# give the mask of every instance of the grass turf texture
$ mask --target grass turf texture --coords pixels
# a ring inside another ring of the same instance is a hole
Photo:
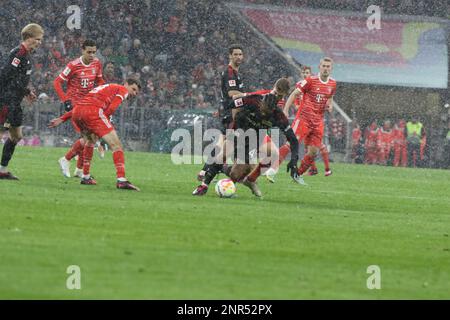
[[[64,179],[56,162],[66,149],[19,147],[9,167],[22,181],[0,181],[0,298],[48,299],[97,298],[168,299],[450,299],[450,172],[439,170],[389,168],[374,166],[332,164],[334,175],[323,178],[323,167],[319,165],[319,176],[307,177],[308,188],[291,183],[283,167],[274,186],[260,178],[264,199],[257,200],[246,187],[238,184],[237,199],[219,199],[212,188],[206,197],[197,198],[191,195],[199,165],[173,165],[169,155],[126,152],[127,177],[143,190],[139,193],[115,189],[115,172],[110,153],[101,161],[95,152],[92,171],[98,182],[98,186],[83,186],[74,178]],[[67,268],[70,264],[81,267],[81,290],[66,289]],[[366,285],[369,265],[378,265],[381,269],[381,290],[369,290]]]

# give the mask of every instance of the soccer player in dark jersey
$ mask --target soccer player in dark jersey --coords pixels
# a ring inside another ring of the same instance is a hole
[[[219,116],[221,120],[222,130],[223,135],[218,142],[219,149],[226,148],[224,144],[225,140],[225,131],[229,128],[232,121],[232,117],[233,101],[232,96],[241,93],[245,92],[243,82],[239,74],[239,68],[244,59],[243,49],[242,46],[236,44],[230,46],[228,50],[229,56],[229,63],[221,75],[221,105],[219,109]],[[198,180],[203,181],[206,171],[207,165],[206,163],[198,175]]]
[[[31,53],[41,45],[44,34],[44,30],[40,25],[32,23],[24,27],[21,32],[22,42],[18,47],[14,48],[6,59],[0,66],[0,134],[3,130],[8,129],[10,137],[5,142],[2,153],[0,169],[0,179],[18,180],[18,178],[9,172],[8,165],[13,155],[16,145],[23,137],[22,132],[23,112],[21,104],[24,97],[31,102],[35,100],[36,96],[32,90],[28,87],[30,80],[32,69]]]
[[[279,128],[285,135],[292,147],[293,153],[298,150],[298,141],[293,131],[289,125],[289,121],[278,104],[289,92],[289,81],[284,78],[280,78],[275,84],[274,88],[269,94],[248,96],[234,100],[234,109],[238,111],[235,115],[234,125],[234,129],[240,129],[244,131],[251,129],[257,130],[258,136],[256,140],[258,143],[263,138],[258,135],[263,133],[264,129]],[[245,145],[245,155],[244,164],[238,162],[233,165],[229,174],[232,180],[236,182],[240,181],[249,188],[255,196],[261,197],[262,194],[256,183],[257,178],[261,175],[262,168],[267,168],[271,166],[272,152],[277,152],[277,150],[272,150],[273,146],[271,139],[264,138],[261,146],[257,145],[256,150],[248,150],[248,144]],[[298,156],[293,156],[287,167],[288,171],[294,179],[297,179],[297,166]],[[259,153],[262,151],[266,158],[259,159],[259,163],[255,166],[250,164],[250,155]]]
[[[82,47],[82,56],[68,63],[65,68],[54,81],[54,87],[61,101],[64,103],[66,112],[71,110],[74,105],[79,101],[90,91],[94,88],[105,83],[102,73],[102,66],[100,61],[96,56],[97,47],[95,41],[88,39],[83,42]],[[77,167],[74,173],[74,176],[81,177],[83,164],[83,150],[85,146],[85,142],[83,138],[79,138],[72,146],[65,156],[60,158],[58,161],[62,172],[65,177],[70,177],[70,160],[78,155]],[[63,82],[67,82],[67,89],[64,93],[63,86]],[[80,131],[75,128],[78,133]]]
[[[254,132],[257,134],[256,141],[260,141],[259,135],[267,129],[274,127],[281,129],[285,134],[288,140],[293,146],[293,150],[298,150],[298,143],[294,133],[289,127],[288,120],[281,109],[277,105],[280,100],[289,92],[289,83],[287,79],[282,78],[277,81],[274,87],[269,93],[260,95],[250,95],[234,100],[233,105],[234,121],[231,127],[233,129],[242,129],[244,132],[250,129],[258,130]],[[237,146],[237,162],[231,166],[226,173],[236,182],[241,181],[252,190],[256,196],[262,196],[256,184],[256,180],[261,173],[261,169],[265,166],[270,166],[268,159],[260,159],[260,162],[255,166],[250,165],[250,154],[256,154],[260,151],[257,145],[256,150],[249,150],[251,146],[247,144],[245,139],[237,141],[246,144]],[[192,195],[202,195],[206,194],[209,184],[220,169],[220,163],[217,159],[213,164],[208,165],[207,172],[205,179],[196,189]],[[291,170],[291,175],[295,175],[297,171],[295,156],[288,165],[288,171]],[[270,159],[271,149],[271,143],[263,143],[261,148],[265,148],[265,153]],[[239,148],[244,151],[244,159],[240,158]],[[217,157],[222,157],[220,153]]]

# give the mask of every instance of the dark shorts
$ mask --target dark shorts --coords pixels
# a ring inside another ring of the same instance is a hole
[[[0,104],[0,126],[2,126],[6,128],[13,127],[18,127],[22,126],[23,120],[23,116],[24,118],[22,107],[19,105],[10,105]]]

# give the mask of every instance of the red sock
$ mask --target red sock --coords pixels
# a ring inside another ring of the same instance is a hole
[[[117,178],[125,178],[125,166],[124,153],[122,150],[118,150],[112,153],[113,157],[114,164],[116,168]]]
[[[72,159],[78,154],[83,151],[83,150],[85,143],[83,139],[81,138],[77,140],[76,140],[74,144],[72,145],[71,149],[67,152],[65,156],[66,160],[70,161]]]
[[[306,154],[301,162],[301,165],[298,171],[298,174],[301,175],[305,173],[309,168],[314,161],[314,157],[310,156],[307,154]]]
[[[317,168],[314,160],[311,164],[310,168],[312,169],[310,170],[314,170],[317,171]]]
[[[266,164],[258,163],[257,167],[247,176],[247,180],[251,182],[255,182],[257,179],[261,174],[261,170],[262,168],[266,168],[270,167],[270,163]]]
[[[95,146],[86,144],[84,148],[83,153],[84,157],[82,158],[84,159],[83,164],[83,175],[89,175],[91,162],[93,155],[94,147]]]
[[[81,151],[78,155],[77,165],[76,165],[78,169],[83,169],[84,159],[83,155],[83,151]]]
[[[320,149],[321,155],[324,163],[325,169],[325,171],[329,171],[330,170],[329,165],[329,156],[328,151],[326,145],[322,145]]]
[[[272,167],[275,169],[278,169],[279,165],[283,162],[286,157],[290,152],[291,150],[289,145],[287,144],[286,144],[279,148],[279,160],[274,162]]]

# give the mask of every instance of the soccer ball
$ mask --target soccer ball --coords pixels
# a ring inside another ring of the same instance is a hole
[[[233,181],[232,180],[227,178],[228,179],[223,179],[218,181],[215,186],[215,191],[219,197],[224,198],[230,198],[234,195],[236,191],[236,187]]]

